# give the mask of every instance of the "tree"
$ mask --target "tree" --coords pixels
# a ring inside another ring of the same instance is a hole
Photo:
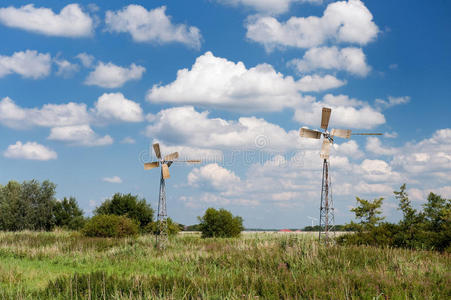
[[[400,191],[394,191],[395,197],[399,202],[399,208],[397,208],[403,212],[403,218],[402,222],[406,227],[410,227],[415,222],[417,215],[417,213],[415,209],[413,209],[411,205],[411,201],[409,200],[408,195],[406,191],[406,184],[404,184],[400,187]]]
[[[375,226],[386,217],[379,217],[382,212],[380,209],[382,205],[383,198],[374,199],[372,202],[367,200],[356,197],[357,203],[358,201],[358,206],[350,210],[355,213],[355,217],[360,220],[360,225],[366,230],[370,229]]]
[[[29,181],[24,181],[21,186],[21,199],[25,204],[25,222],[26,226],[25,229],[38,230],[52,230],[54,226],[53,210],[56,200],[54,196],[55,194],[56,185],[48,180],[43,181],[41,185],[37,180],[33,180]]]
[[[79,207],[74,197],[70,197],[68,200],[65,196],[62,201],[56,201],[54,209],[55,225],[64,229],[77,230],[81,229],[83,226],[85,221],[83,215],[83,211]]]
[[[243,224],[243,219],[238,216],[233,217],[232,213],[224,209],[217,210],[213,208],[208,208],[205,213],[203,217],[198,217],[200,222],[199,226],[202,233],[202,237],[206,238],[209,237],[234,237],[239,236],[241,232],[244,228],[242,222]]]
[[[108,199],[103,202],[100,206],[95,209],[94,214],[97,215],[114,215],[125,216],[136,221],[139,225],[142,231],[150,223],[153,221],[153,215],[154,211],[144,198],[138,199],[138,195],[125,194],[117,193],[113,195],[112,199]]]

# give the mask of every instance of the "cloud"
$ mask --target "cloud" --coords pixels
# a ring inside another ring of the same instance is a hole
[[[58,68],[56,75],[66,78],[72,77],[74,73],[78,72],[79,68],[80,67],[76,64],[73,64],[66,60],[62,59],[55,59],[54,61]]]
[[[242,117],[235,121],[230,121],[218,118],[209,118],[207,111],[199,112],[190,106],[165,109],[161,111],[157,114],[155,119],[146,129],[146,135],[170,145],[183,145],[197,148],[242,150],[245,149],[260,149],[266,151],[289,151],[302,144],[307,145],[316,141],[299,140],[299,133],[297,129],[288,132],[279,126],[268,122],[263,119],[252,117]]]
[[[220,166],[216,163],[208,164],[199,168],[193,169],[188,175],[188,184],[196,186],[201,182],[206,182],[210,185],[215,189],[220,190],[227,190],[235,186],[240,183],[240,178],[232,172]]]
[[[86,104],[70,102],[66,104],[46,104],[41,107],[43,108],[24,108],[17,106],[11,98],[5,97],[0,102],[0,123],[13,128],[24,128],[34,126],[48,127],[74,125],[89,122],[89,115],[86,108]]]
[[[342,81],[331,75],[326,75],[322,77],[318,75],[308,75],[303,77],[298,81],[299,85],[299,90],[305,92],[317,92],[321,91],[340,87],[346,84],[346,81]]]
[[[93,55],[88,54],[84,52],[82,53],[80,53],[75,57],[79,59],[83,66],[87,68],[91,67],[95,59]]]
[[[95,107],[92,111],[96,114],[95,115],[104,120],[116,120],[126,122],[140,122],[144,120],[143,111],[139,104],[130,100],[126,99],[122,93],[105,93],[101,96],[100,96],[95,104],[94,103]]]
[[[318,128],[320,125],[322,107],[328,107],[332,108],[332,112],[329,124],[330,124],[329,128],[339,128],[341,127],[353,129],[370,129],[385,123],[385,118],[383,114],[370,106],[365,102],[350,98],[346,95],[338,95],[326,94],[321,101],[312,102],[299,107],[295,111],[294,119],[300,123],[310,125]]]
[[[399,153],[399,149],[391,147],[383,147],[381,142],[379,138],[375,137],[369,137],[367,140],[366,146],[366,150],[371,153],[373,153],[379,155],[394,155],[398,153]]]
[[[20,75],[25,78],[39,79],[45,77],[49,75],[51,70],[51,58],[49,54],[45,54],[39,53],[34,50],[27,50],[25,51],[16,52],[11,56],[4,56],[0,55],[0,78],[9,74],[15,73]]]
[[[142,75],[145,71],[145,68],[141,66],[133,64],[128,68],[117,66],[111,63],[112,62],[106,64],[99,62],[94,71],[89,74],[85,81],[85,84],[90,85],[96,85],[105,88],[116,88],[121,86],[128,81],[133,80],[137,80],[141,79]]]
[[[26,142],[24,145],[21,141],[17,141],[16,144],[10,145],[8,146],[7,150],[3,152],[4,157],[17,159],[39,160],[43,161],[55,159],[57,158],[57,153],[49,148],[35,142]]]
[[[122,183],[122,179],[121,178],[117,176],[112,176],[114,177],[106,177],[102,178],[102,181],[110,183]]]
[[[217,2],[222,4],[236,6],[241,5],[249,7],[259,12],[270,14],[278,14],[286,12],[289,10],[291,4],[297,2],[316,4],[321,4],[324,0],[216,0]]]
[[[18,8],[12,7],[0,8],[0,22],[9,27],[17,28],[33,32],[51,36],[70,37],[85,37],[93,35],[93,22],[89,15],[83,12],[78,4],[69,4],[62,9],[59,14],[55,14],[51,9],[41,7],[36,9],[32,3]]]
[[[135,139],[134,139],[130,137],[126,137],[122,139],[121,142],[123,144],[134,144],[136,143]]]
[[[335,70],[342,70],[358,76],[365,76],[369,73],[371,69],[367,64],[365,55],[361,48],[348,47],[339,50],[336,46],[331,47],[310,48],[304,55],[302,59],[293,59],[288,64],[295,67],[298,72],[302,73],[320,69]]]
[[[410,102],[410,98],[409,96],[397,97],[388,96],[388,100],[378,99],[375,100],[375,103],[377,107],[381,110],[385,109],[398,105],[406,104]]]
[[[50,128],[52,129],[48,138],[50,140],[56,140],[60,141],[67,142],[72,145],[89,146],[100,146],[109,145],[113,143],[113,139],[108,135],[103,136],[105,137],[100,137],[91,129],[89,125],[79,125],[75,126],[67,126]]]
[[[223,58],[215,57],[210,51],[198,57],[190,70],[186,69],[178,70],[176,81],[164,86],[154,85],[147,95],[147,99],[153,103],[165,103],[190,104],[239,111],[280,111],[286,107],[292,107],[303,101],[298,92],[302,89],[313,88],[305,81],[297,82],[290,76],[285,76],[275,71],[271,65],[261,64],[249,69],[241,62],[235,63]]]
[[[175,42],[182,43],[192,48],[199,49],[201,44],[202,37],[198,28],[193,26],[188,26],[184,24],[172,24],[170,17],[166,15],[166,5],[149,11],[141,5],[129,5],[118,11],[107,11],[105,17],[106,29],[111,32],[116,32],[120,33],[124,32],[129,33],[135,42],[154,42],[162,44]]]
[[[328,42],[354,43],[364,45],[375,39],[379,30],[377,26],[373,21],[373,17],[371,13],[361,1],[357,0],[350,0],[348,1],[341,1],[332,3],[328,5],[322,17],[311,16],[306,18],[302,17],[292,17],[285,22],[280,22],[273,17],[267,16],[251,16],[248,20],[246,26],[247,31],[246,35],[249,39],[264,45],[267,50],[271,50],[277,47],[284,47],[288,46],[292,47],[305,48],[317,47]]]

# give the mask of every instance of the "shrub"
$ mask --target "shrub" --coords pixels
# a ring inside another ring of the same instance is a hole
[[[242,224],[243,220],[241,217],[237,216],[234,217],[231,212],[224,209],[217,210],[213,208],[208,208],[205,213],[203,217],[198,217],[200,222],[199,226],[202,233],[202,237],[206,238],[211,237],[234,237],[239,236],[242,230],[244,229]]]
[[[173,235],[177,234],[180,230],[180,225],[174,222],[173,222],[171,218],[167,218],[168,233],[169,235]],[[159,225],[159,221],[157,221],[148,224],[145,229],[145,232],[152,233],[156,235],[158,235],[160,234]]]
[[[149,223],[153,222],[153,216],[154,212],[150,205],[151,204],[147,204],[145,199],[138,199],[137,195],[115,193],[112,198],[104,201],[94,212],[95,215],[112,215],[125,216],[136,221],[139,225],[142,231]]]
[[[123,216],[109,215],[97,215],[87,221],[82,231],[85,236],[94,237],[116,237],[114,238],[129,236],[134,236],[138,234],[139,228],[137,224],[132,220],[128,218]]]

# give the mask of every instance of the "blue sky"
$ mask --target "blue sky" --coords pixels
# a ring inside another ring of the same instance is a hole
[[[356,132],[383,132],[383,137],[354,137],[350,140],[337,139],[331,155],[332,180],[337,223],[348,222],[352,216],[349,210],[355,203],[355,195],[366,198],[385,197],[384,212],[391,221],[400,217],[391,192],[405,182],[414,205],[421,206],[430,190],[451,198],[451,130],[450,126],[451,68],[451,4],[447,1],[420,1],[232,0],[197,0],[193,1],[105,1],[94,4],[89,1],[1,1],[0,10],[0,184],[12,180],[49,179],[57,184],[57,197],[75,196],[86,214],[115,192],[139,194],[157,208],[159,174],[157,170],[144,171],[142,164],[154,158],[148,147],[157,140],[165,154],[178,150],[183,158],[200,158],[204,163],[194,166],[174,165],[167,183],[168,215],[179,222],[192,225],[207,207],[224,207],[244,217],[246,227],[285,228],[303,227],[310,224],[309,216],[318,218],[321,177],[320,141],[300,139],[300,127],[319,128],[321,106],[332,107],[331,128],[348,128]]]

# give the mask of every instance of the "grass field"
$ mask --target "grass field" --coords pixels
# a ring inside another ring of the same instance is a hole
[[[451,280],[450,255],[434,252],[366,247],[324,247],[315,241],[316,235],[264,233],[243,234],[239,239],[202,239],[196,234],[181,234],[171,239],[164,254],[154,249],[154,236],[141,236],[137,238],[114,239],[86,238],[74,232],[22,232],[18,233],[0,233],[0,299],[148,299],[153,298],[178,299],[382,299],[451,299]]]

